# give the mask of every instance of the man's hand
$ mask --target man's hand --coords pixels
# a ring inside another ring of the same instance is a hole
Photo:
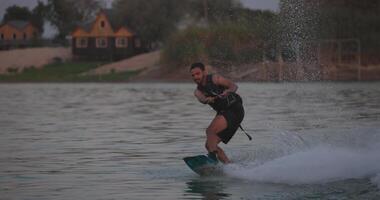
[[[214,102],[216,98],[217,97],[206,97],[206,102],[205,100],[206,104],[213,103],[214,103]]]
[[[229,94],[227,93],[230,93],[230,91],[224,90],[222,94],[220,94],[221,97],[225,97]]]

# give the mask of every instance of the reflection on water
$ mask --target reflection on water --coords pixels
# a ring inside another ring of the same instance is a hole
[[[192,180],[186,183],[187,187],[185,191],[185,196],[187,196],[187,194],[191,194],[192,197],[194,193],[197,197],[198,195],[204,199],[216,200],[223,199],[230,199],[228,198],[232,195],[231,194],[225,193],[222,191],[226,188],[220,180],[195,179]]]
[[[182,157],[204,153],[205,129],[214,115],[214,111],[198,103],[193,96],[194,84],[0,84],[0,195],[2,199],[193,199],[346,199],[375,199],[379,198],[380,174],[380,128],[380,88],[378,83],[306,83],[272,84],[241,83],[239,89],[245,105],[246,115],[242,125],[254,136],[252,143],[239,131],[229,144],[223,146],[235,164],[225,167],[226,176],[201,178],[189,170],[182,161]]]

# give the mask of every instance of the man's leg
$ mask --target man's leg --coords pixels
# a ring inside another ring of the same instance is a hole
[[[230,161],[224,152],[218,145],[221,141],[221,139],[216,134],[220,132],[227,128],[227,122],[223,115],[217,115],[213,120],[209,126],[206,131],[207,136],[206,147],[209,152],[212,152],[217,154],[218,159],[224,163],[230,163]]]

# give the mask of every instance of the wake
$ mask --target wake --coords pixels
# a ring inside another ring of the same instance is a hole
[[[292,185],[305,184],[319,184],[350,179],[370,178],[372,182],[380,188],[380,143],[369,148],[363,149],[359,149],[337,148],[329,146],[320,146],[274,159],[263,163],[249,161],[244,163],[226,165],[224,170],[227,175],[231,177],[260,182],[288,184]]]

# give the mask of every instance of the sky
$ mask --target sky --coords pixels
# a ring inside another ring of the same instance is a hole
[[[281,0],[240,0],[243,4],[245,6],[254,9],[260,9],[267,10],[278,11],[279,9],[279,1]]]
[[[240,0],[243,4],[245,6],[254,9],[260,9],[267,10],[278,11],[279,7],[279,1],[281,0]],[[31,9],[37,5],[38,0],[0,0],[0,17],[1,21],[5,11],[7,7],[14,5],[22,6],[26,6]],[[47,25],[45,27],[44,37],[52,37],[54,34],[54,30],[51,26]],[[113,0],[105,0],[109,6],[110,6]],[[41,0],[39,1],[45,2],[48,0]]]

